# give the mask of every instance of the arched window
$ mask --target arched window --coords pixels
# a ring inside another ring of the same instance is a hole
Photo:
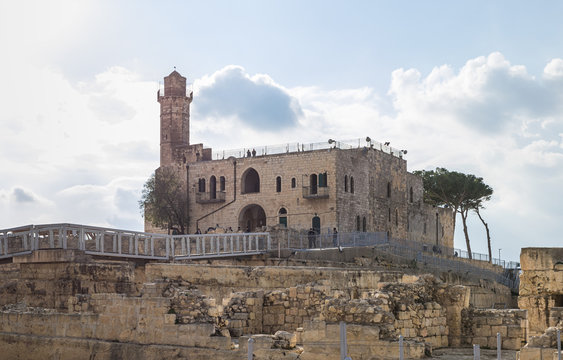
[[[359,233],[361,226],[361,222],[359,214],[356,218],[356,231],[358,231]]]
[[[201,192],[205,192],[206,190],[206,183],[204,178],[200,178],[198,181],[198,191]]]
[[[320,173],[318,179],[319,183],[319,187],[327,187],[327,174],[325,171],[324,173]]]
[[[410,203],[413,203],[413,189],[414,188],[410,187],[409,194]]]
[[[387,197],[390,198],[391,196],[391,182],[388,182],[387,185]]]
[[[365,215],[362,220],[362,231],[365,232],[367,231],[367,227],[366,218]]]
[[[216,199],[216,178],[213,174],[210,179],[210,199]]]
[[[279,175],[276,179],[276,192],[281,192],[282,185],[281,181],[281,177]]]
[[[348,177],[349,176],[345,175],[344,180],[344,188],[345,192],[348,192]]]
[[[291,187],[294,188],[296,187],[296,178],[292,178],[291,181]]]
[[[287,211],[285,208],[281,208],[278,213],[279,219],[279,224],[286,228],[287,228]]]
[[[350,176],[350,192],[353,193],[354,193],[354,180],[353,176]]]
[[[260,192],[260,179],[258,174],[256,170],[252,168],[249,168],[243,173],[242,178],[242,187],[241,191],[243,194],[248,193],[256,193]]]
[[[225,191],[225,178],[226,177],[222,176],[220,178],[220,191],[223,192]]]
[[[317,194],[317,175],[315,174],[311,174],[310,177],[310,194],[313,195]]]

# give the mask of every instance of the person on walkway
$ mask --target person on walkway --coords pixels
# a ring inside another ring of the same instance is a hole
[[[309,233],[308,231],[308,236],[309,248],[315,248],[316,246],[316,234],[312,227],[311,229],[310,227]]]
[[[335,226],[333,229],[333,246],[336,247],[338,246],[338,232]]]

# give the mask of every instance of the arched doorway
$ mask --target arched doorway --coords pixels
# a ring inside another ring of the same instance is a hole
[[[252,232],[257,230],[266,225],[266,217],[264,209],[260,205],[252,204],[248,205],[241,210],[239,214],[239,225],[242,230],[246,232]]]
[[[252,168],[250,168],[243,173],[242,178],[242,186],[241,193],[245,194],[246,193],[256,193],[260,192],[260,179],[258,174],[256,170]]]
[[[315,213],[315,215],[312,219],[312,227],[316,234],[320,234],[321,226],[321,222],[320,217],[318,217]]]
[[[281,208],[278,213],[279,220],[279,224],[282,225],[283,228],[287,228],[287,211],[285,208]]]

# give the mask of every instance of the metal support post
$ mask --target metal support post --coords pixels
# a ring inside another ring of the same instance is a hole
[[[501,334],[499,333],[497,333],[497,360],[501,360]]]
[[[562,360],[561,347],[561,333],[559,329],[557,331],[557,346],[558,356],[558,360]]]
[[[253,360],[253,352],[254,344],[255,340],[252,338],[251,337],[248,341],[248,346],[247,359],[249,360]]]
[[[400,360],[404,360],[404,339],[402,335],[400,335],[399,338],[399,358]]]
[[[345,360],[347,356],[348,351],[347,350],[347,346],[346,327],[346,323],[342,321],[340,323],[340,358],[341,360]]]
[[[480,345],[476,344],[473,345],[474,360],[480,360]]]

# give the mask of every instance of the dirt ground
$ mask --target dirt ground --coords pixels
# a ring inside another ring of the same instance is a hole
[[[473,348],[445,348],[443,349],[438,349],[433,351],[432,359],[449,360],[473,360]],[[497,360],[497,351],[493,350],[481,349],[480,352],[481,356],[480,357],[481,360]],[[501,355],[501,360],[516,360],[516,351],[508,350],[502,350]]]

